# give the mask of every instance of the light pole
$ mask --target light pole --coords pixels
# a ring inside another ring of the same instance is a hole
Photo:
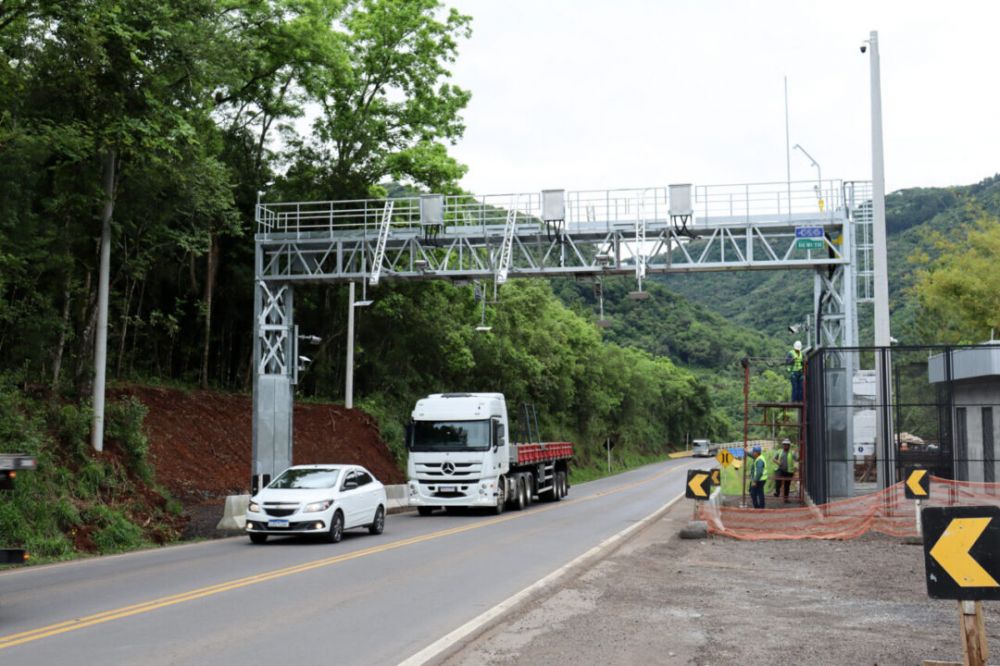
[[[823,201],[821,168],[819,164],[800,144],[795,144],[793,148],[802,152],[810,161],[812,166],[817,169],[817,181],[816,192],[820,204],[821,213],[824,206]]]
[[[895,453],[889,445],[892,440],[890,430],[889,407],[891,362],[888,350],[891,340],[888,298],[887,249],[885,219],[885,183],[882,126],[880,71],[880,55],[877,31],[871,31],[869,39],[860,46],[863,55],[870,47],[871,124],[872,154],[873,269],[874,277],[874,343],[876,348],[876,435],[877,451],[885,457],[886,465],[879,465],[881,487],[887,487],[895,481]]]
[[[348,301],[348,323],[346,353],[345,382],[345,407],[349,409],[353,409],[353,376],[354,352],[355,308],[362,307],[366,307],[372,304],[372,301],[366,299],[359,301],[355,301],[355,284],[352,280],[349,284]]]

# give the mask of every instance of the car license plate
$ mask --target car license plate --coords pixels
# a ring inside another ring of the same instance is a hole
[[[272,520],[268,520],[267,525],[270,528],[285,528],[289,527],[289,521],[283,519],[279,520],[275,519],[270,519]]]
[[[447,492],[452,493],[457,491],[457,487],[455,486],[439,486],[438,488],[438,492]]]

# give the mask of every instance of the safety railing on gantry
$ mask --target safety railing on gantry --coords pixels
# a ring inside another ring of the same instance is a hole
[[[257,231],[264,239],[348,234],[375,237],[389,225],[394,233],[430,234],[461,231],[502,233],[509,225],[511,211],[515,211],[515,224],[526,231],[541,230],[546,226],[571,231],[609,231],[633,224],[641,218],[646,226],[670,223],[678,211],[671,198],[672,187],[639,188],[578,191],[550,190],[541,192],[482,195],[425,195],[363,200],[330,201],[270,202],[258,204],[256,213]],[[843,187],[839,179],[820,182],[813,181],[727,185],[700,185],[687,187],[684,205],[690,209],[688,225],[701,228],[731,224],[761,223],[838,222],[845,218]]]

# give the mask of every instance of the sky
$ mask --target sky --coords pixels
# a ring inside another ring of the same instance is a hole
[[[450,152],[470,168],[461,186],[477,194],[662,186],[671,183],[712,184],[786,181],[784,79],[787,75],[790,144],[800,144],[819,163],[824,179],[866,180],[871,178],[870,53],[861,55],[859,47],[877,29],[880,47],[886,183],[888,192],[907,187],[967,185],[1000,172],[1000,86],[995,82],[1000,64],[1000,2],[993,0],[912,1],[620,0],[444,0],[473,19],[471,38],[463,41],[452,69],[454,82],[473,92],[465,118],[466,134]],[[802,153],[791,151],[791,180],[815,180],[818,171]]]

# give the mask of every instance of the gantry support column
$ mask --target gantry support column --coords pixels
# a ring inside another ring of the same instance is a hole
[[[253,443],[251,479],[251,493],[255,492],[292,464],[293,422],[293,387],[296,379],[297,361],[297,342],[293,317],[293,290],[290,284],[268,279],[258,271],[255,286],[253,414]],[[258,244],[256,265],[261,268],[261,252]]]

